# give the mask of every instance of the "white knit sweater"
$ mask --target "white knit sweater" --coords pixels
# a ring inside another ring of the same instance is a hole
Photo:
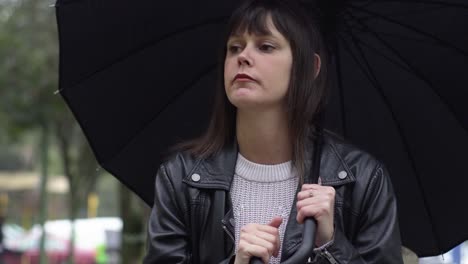
[[[247,224],[251,223],[268,224],[274,216],[282,216],[283,221],[279,229],[281,245],[282,245],[285,230],[298,184],[298,178],[297,173],[292,167],[291,161],[274,165],[264,165],[251,162],[246,159],[242,155],[238,154],[234,177],[231,189],[231,194],[233,205],[235,224],[235,229],[236,251],[237,253],[241,227]],[[277,258],[273,257],[270,260],[270,264],[280,263],[282,248]]]

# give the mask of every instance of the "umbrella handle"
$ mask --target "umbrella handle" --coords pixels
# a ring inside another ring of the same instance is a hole
[[[294,255],[284,262],[281,263],[285,264],[289,264],[306,263],[309,257],[313,255],[314,244],[316,232],[316,228],[317,224],[315,218],[307,218],[304,223],[304,228],[302,244],[301,245]],[[250,264],[264,264],[261,258],[255,257],[250,259]]]
[[[317,223],[314,218],[306,218],[304,224],[304,229],[302,243],[299,249],[289,259],[281,264],[291,264],[306,263],[309,257],[313,256],[313,251],[315,242]],[[305,183],[317,183],[319,178],[320,168],[321,155],[323,144],[323,131],[320,125],[323,117],[321,113],[317,116],[317,135],[316,142],[312,158],[312,168],[313,168],[310,172],[310,177],[305,177]],[[263,264],[262,260],[258,257],[254,257],[250,259],[250,264]]]

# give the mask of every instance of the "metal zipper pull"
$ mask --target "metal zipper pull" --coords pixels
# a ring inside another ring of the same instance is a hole
[[[233,235],[229,230],[226,225],[226,223],[223,219],[221,222],[222,222],[222,227],[224,231],[225,232],[226,232],[228,236],[229,236],[232,241],[233,245],[232,250],[229,256],[229,258],[230,258],[235,255],[235,247],[236,249],[235,243],[235,239]]]
[[[321,255],[326,258],[329,262],[329,263],[334,264],[339,264],[335,259],[328,251],[329,250],[325,249],[321,251]]]
[[[235,239],[228,229],[225,225],[222,225],[223,230],[226,232],[233,242],[234,243],[235,243]]]

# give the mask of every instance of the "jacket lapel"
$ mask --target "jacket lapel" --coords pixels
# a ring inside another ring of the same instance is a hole
[[[184,177],[183,181],[189,185],[197,188],[206,189],[223,189],[229,192],[235,170],[235,166],[237,161],[237,154],[238,152],[236,143],[234,145],[223,149],[220,153],[211,158],[202,160],[198,160],[196,164],[190,172]]]

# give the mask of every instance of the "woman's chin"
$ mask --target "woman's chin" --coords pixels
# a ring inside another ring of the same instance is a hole
[[[236,94],[232,96],[231,96],[230,100],[232,104],[238,108],[244,109],[254,107],[259,105],[261,103],[260,102],[251,96],[246,95],[248,94],[244,94],[240,93],[242,94]]]
[[[266,98],[263,98],[263,95],[256,93],[256,89],[244,88],[237,88],[236,90],[232,91],[229,97],[229,101],[235,106],[240,109],[256,109],[263,106],[269,104],[266,102]]]
[[[230,101],[234,102],[241,101],[249,101],[254,99],[254,94],[252,90],[253,89],[245,88],[236,88],[236,89],[231,91],[229,97]]]
[[[237,88],[233,91],[233,95],[237,97],[241,97],[252,96],[253,94],[253,89],[251,88]]]

